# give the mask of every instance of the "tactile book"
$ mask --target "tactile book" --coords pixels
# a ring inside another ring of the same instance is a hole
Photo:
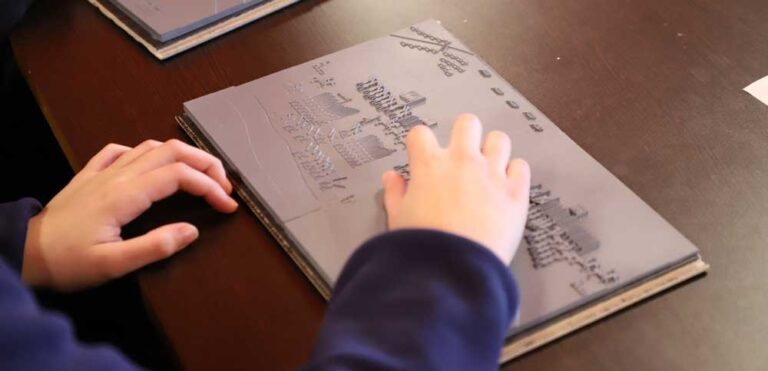
[[[159,59],[164,59],[177,54],[299,1],[300,0],[89,0],[93,5],[136,40],[142,44]]]
[[[473,112],[481,118],[485,131],[502,130],[511,137],[514,157],[524,157],[534,169],[529,212],[523,238],[511,267],[521,292],[521,309],[511,328],[501,360],[507,360],[707,270],[696,247],[580,147],[504,79],[436,21],[426,21],[391,34],[276,73],[239,86],[235,86],[185,103],[179,122],[198,145],[222,158],[232,173],[241,196],[326,299],[348,257],[368,238],[386,230],[380,179],[382,172],[393,168],[408,178],[409,174],[404,139],[409,129],[419,124],[430,127],[444,146],[449,139],[452,121],[462,112]]]

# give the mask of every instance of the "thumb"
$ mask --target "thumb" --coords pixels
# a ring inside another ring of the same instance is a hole
[[[105,243],[97,246],[102,256],[106,261],[103,265],[107,275],[114,278],[122,276],[149,264],[171,256],[198,238],[199,232],[194,225],[187,223],[175,223],[159,227],[141,236],[123,241]]]
[[[395,171],[389,170],[384,173],[382,177],[382,182],[384,189],[384,205],[388,215],[391,217],[393,213],[397,213],[400,203],[406,192],[406,185],[405,181],[401,175]]]

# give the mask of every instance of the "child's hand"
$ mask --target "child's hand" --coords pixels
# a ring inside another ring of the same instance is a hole
[[[235,211],[238,205],[230,196],[232,187],[219,160],[203,151],[175,139],[167,142],[147,141],[134,148],[111,144],[102,149],[44,209],[29,221],[22,272],[23,281],[34,286],[43,286],[63,290],[72,290],[93,286],[123,275],[148,264],[170,256],[188,245],[198,237],[198,230],[190,223],[178,223],[162,226],[138,237],[127,240],[121,239],[121,228],[144,212],[155,202],[182,190],[205,198],[217,211],[229,213]]]
[[[466,114],[459,117],[454,125],[450,144],[447,149],[441,148],[432,132],[426,126],[418,126],[412,129],[406,140],[411,178],[407,185],[402,177],[394,171],[388,171],[383,176],[389,229],[422,228],[435,229],[466,237],[487,247],[506,264],[510,263],[521,240],[529,203],[530,171],[528,164],[522,160],[509,161],[511,144],[507,135],[496,131],[489,133],[481,150],[482,127],[478,117]]]

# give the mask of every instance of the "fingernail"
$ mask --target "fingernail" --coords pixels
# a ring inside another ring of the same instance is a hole
[[[189,243],[193,241],[198,238],[199,234],[199,232],[197,228],[193,226],[189,225],[186,225],[182,227],[181,234],[182,239],[185,243]]]
[[[232,198],[229,199],[230,203],[230,208],[232,211],[233,212],[238,209],[239,205],[239,203]]]

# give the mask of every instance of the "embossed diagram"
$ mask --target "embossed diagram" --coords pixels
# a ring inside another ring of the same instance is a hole
[[[472,56],[472,53],[456,46],[454,42],[450,40],[438,37],[416,26],[409,27],[410,35],[391,34],[390,36],[399,39],[399,45],[404,48],[410,49],[415,51],[434,55],[436,59],[435,64],[442,72],[445,77],[451,77],[457,74],[462,74],[466,72],[470,64],[468,60],[461,56]]]

